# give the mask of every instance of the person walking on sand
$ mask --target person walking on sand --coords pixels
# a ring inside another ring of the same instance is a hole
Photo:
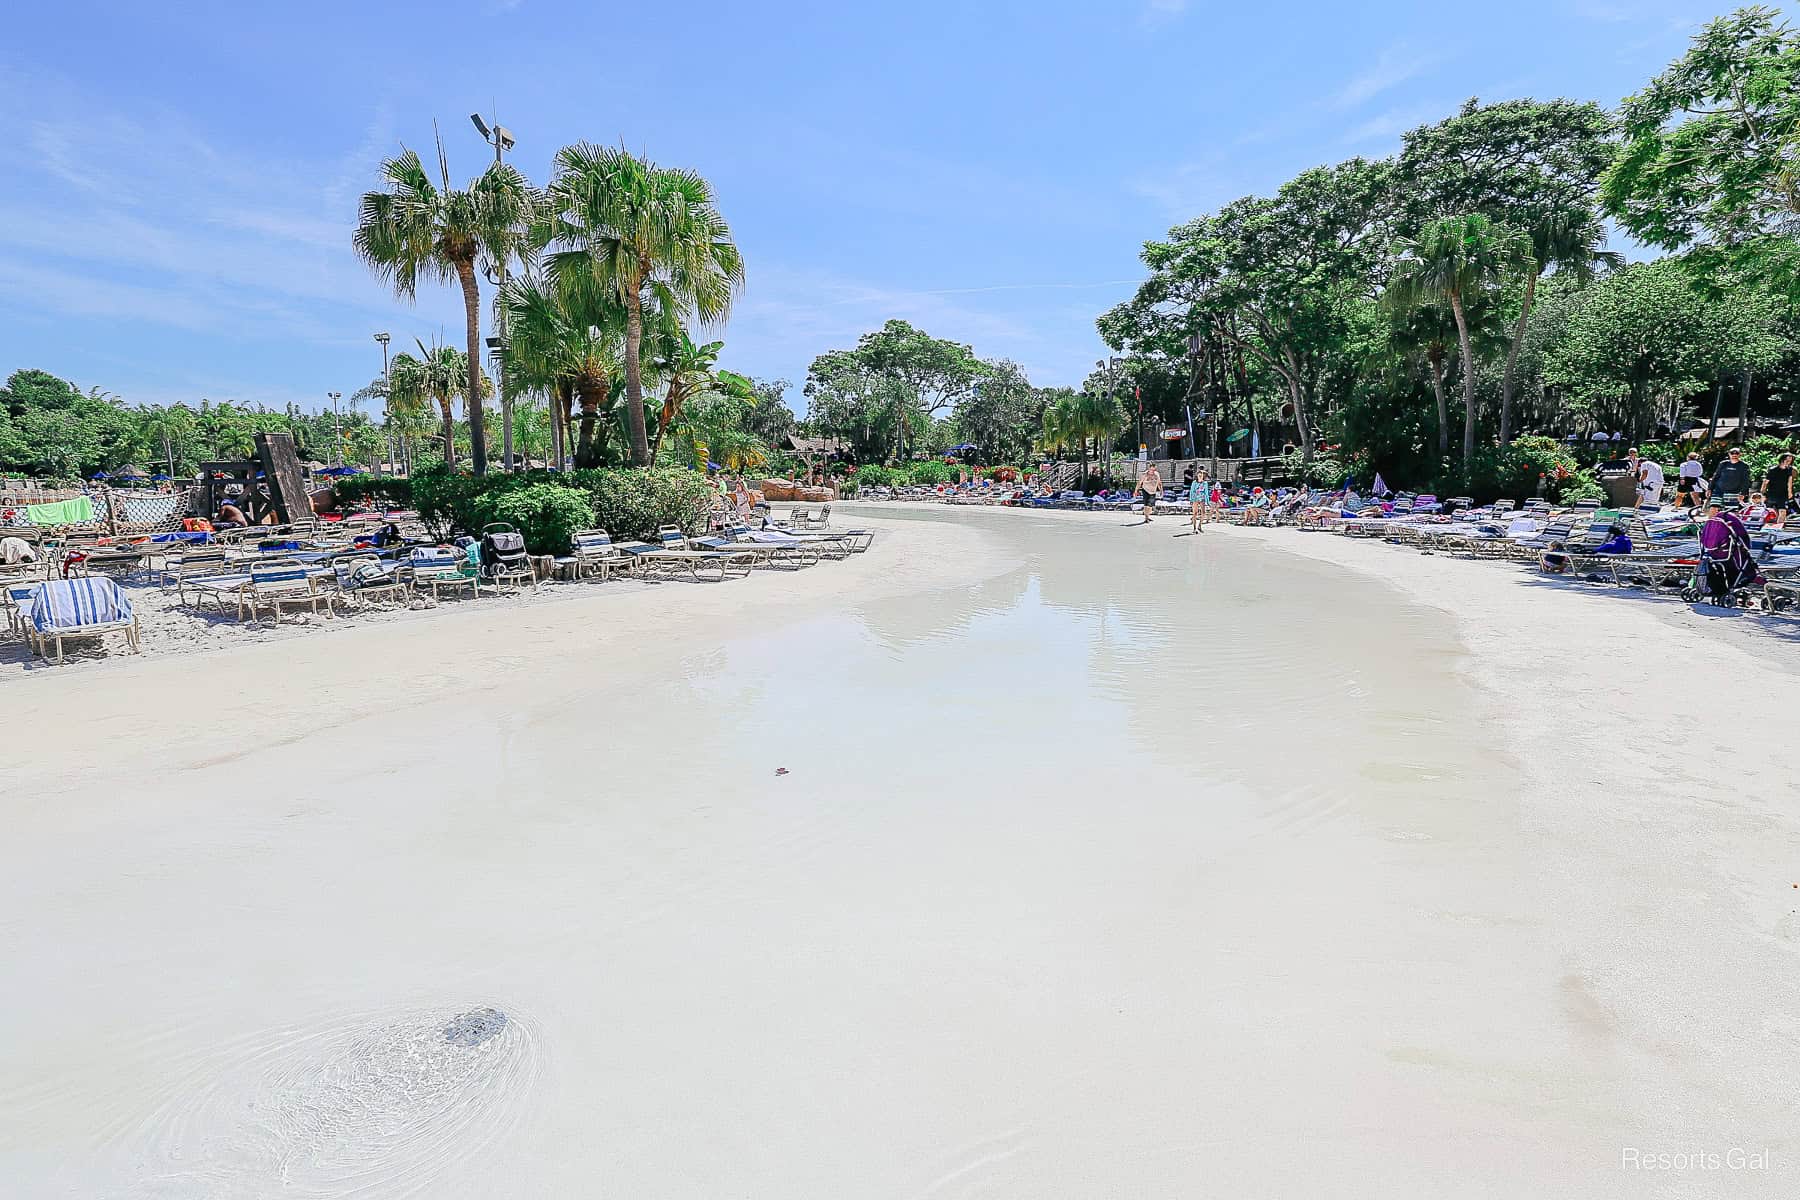
[[[1794,498],[1794,453],[1783,453],[1775,465],[1767,470],[1763,483],[1763,492],[1769,511],[1769,524],[1776,528],[1784,527],[1789,508]]]
[[[1152,518],[1156,501],[1161,495],[1162,485],[1160,474],[1155,466],[1151,463],[1140,478],[1137,486],[1143,497],[1144,524],[1149,524]]]
[[[1189,496],[1192,532],[1197,534],[1203,530],[1204,522],[1203,510],[1208,496],[1208,485],[1204,470],[1193,471],[1189,486]]]

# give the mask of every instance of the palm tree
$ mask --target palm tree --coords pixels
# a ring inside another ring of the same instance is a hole
[[[581,427],[574,454],[577,469],[601,464],[601,444],[597,427],[603,406],[610,406],[614,385],[622,371],[626,313],[623,303],[583,280],[568,288],[551,290],[535,277],[522,276],[509,281],[502,294],[508,327],[507,371],[523,385],[547,391],[565,413],[573,400],[581,409]]]
[[[445,466],[455,469],[455,429],[454,400],[467,395],[469,372],[465,354],[453,347],[439,345],[428,349],[418,341],[418,357],[406,352],[397,353],[390,364],[391,390],[400,398],[403,407],[435,402],[441,415]],[[488,391],[488,382],[476,364],[477,394]],[[480,405],[479,400],[466,406],[472,413]],[[471,446],[472,453],[480,443],[476,440]]]
[[[686,331],[677,328],[658,340],[653,360],[657,372],[665,383],[665,398],[660,412],[656,437],[650,451],[650,464],[654,465],[665,436],[679,421],[685,405],[702,396],[717,394],[754,404],[756,399],[754,385],[749,379],[733,372],[718,369],[716,363],[724,342],[718,341],[696,345]]]
[[[626,308],[624,351],[626,417],[633,464],[648,465],[650,452],[643,409],[642,347],[647,305],[673,321],[692,317],[707,325],[723,319],[744,279],[743,263],[707,181],[689,171],[661,167],[621,150],[580,143],[558,152],[543,219],[534,240],[551,251],[545,268],[552,283],[559,291],[598,285]]]
[[[1494,223],[1480,213],[1439,219],[1426,225],[1415,238],[1402,240],[1396,248],[1396,265],[1387,295],[1389,302],[1404,308],[1434,299],[1448,301],[1455,321],[1461,351],[1465,413],[1463,456],[1465,467],[1474,456],[1476,410],[1474,358],[1465,305],[1473,295],[1497,285],[1510,271],[1533,269],[1529,238],[1513,227]]]
[[[1585,284],[1601,269],[1616,269],[1624,263],[1623,255],[1603,249],[1606,239],[1604,225],[1593,212],[1583,209],[1559,209],[1547,215],[1530,230],[1531,266],[1525,273],[1525,284],[1520,313],[1508,345],[1501,389],[1500,441],[1503,446],[1511,441],[1513,405],[1516,388],[1516,362],[1523,343],[1539,277],[1551,267]]]
[[[1440,461],[1448,455],[1449,421],[1445,380],[1445,356],[1457,341],[1457,330],[1453,316],[1445,306],[1434,302],[1423,302],[1393,313],[1395,320],[1390,336],[1396,348],[1409,358],[1422,353],[1428,367],[1436,403],[1438,457]]]
[[[139,433],[154,445],[159,444],[166,462],[168,475],[172,478],[178,476],[176,446],[185,447],[186,439],[194,432],[196,424],[193,412],[183,404],[148,410]]]
[[[440,185],[432,182],[416,153],[408,149],[381,164],[380,172],[388,189],[364,193],[353,243],[357,255],[402,298],[413,299],[419,277],[460,282],[464,300],[466,328],[465,381],[461,393],[467,398],[474,473],[485,474],[487,465],[482,387],[479,376],[481,356],[478,265],[499,265],[528,249],[528,231],[537,207],[536,194],[521,174],[511,166],[495,163],[465,189],[452,189],[440,139],[438,149]],[[454,453],[447,444],[446,463]]]

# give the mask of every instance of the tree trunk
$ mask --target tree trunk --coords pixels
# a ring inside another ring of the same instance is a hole
[[[1715,397],[1712,407],[1706,434],[1706,440],[1709,444],[1715,437],[1722,406],[1723,392],[1725,384],[1723,375],[1721,371],[1716,380]]]
[[[1532,308],[1538,274],[1534,271],[1527,279],[1520,313],[1508,350],[1503,374],[1501,404],[1499,441],[1502,446],[1509,444],[1512,437],[1512,415],[1514,395],[1516,384],[1516,362],[1527,327],[1528,318]]]
[[[1740,401],[1738,427],[1736,433],[1736,441],[1739,446],[1745,445],[1747,438],[1747,425],[1752,385],[1752,372],[1747,366],[1744,370]]]
[[[1079,484],[1079,489],[1085,493],[1088,473],[1087,467],[1088,459],[1086,435],[1079,438],[1079,453],[1081,466]]]
[[[626,417],[632,465],[647,468],[650,459],[647,432],[643,411],[643,396],[640,355],[643,335],[641,297],[635,286],[627,297],[626,366]],[[584,401],[584,426],[586,421]]]
[[[1301,460],[1303,468],[1310,466],[1313,450],[1313,437],[1309,419],[1304,401],[1303,391],[1297,380],[1290,378],[1289,383],[1291,399],[1294,406],[1297,433],[1300,440]],[[1254,416],[1252,407],[1252,427],[1255,428]]]
[[[580,432],[576,446],[574,463],[577,470],[598,466],[595,433],[599,412],[600,391],[605,387],[604,383],[596,384],[591,381],[578,380],[576,386],[581,411]]]
[[[481,374],[480,305],[478,283],[472,262],[459,262],[456,267],[463,291],[466,321],[468,372],[465,406],[471,431],[471,457],[473,473],[478,476],[485,474],[488,466],[485,442],[484,407],[480,391]]]
[[[1436,403],[1438,456],[1441,462],[1448,454],[1448,413],[1444,374],[1443,353],[1441,346],[1433,345],[1427,350],[1431,371]]]
[[[439,400],[442,413],[444,436],[444,462],[447,469],[454,469],[455,463],[454,432],[454,417],[453,408],[449,397],[445,396]]]
[[[1474,451],[1476,426],[1475,383],[1471,340],[1460,295],[1454,292],[1449,296],[1458,332],[1464,376],[1462,381],[1465,401],[1465,424],[1463,444],[1463,458],[1465,470],[1471,465]]]

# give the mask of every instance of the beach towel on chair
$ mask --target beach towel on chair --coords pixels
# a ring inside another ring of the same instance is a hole
[[[127,622],[132,619],[133,609],[129,598],[116,581],[102,576],[50,581],[40,586],[32,608],[33,625],[39,633],[52,633],[77,627]]]
[[[82,496],[62,501],[26,506],[29,521],[34,525],[45,526],[86,523],[94,520],[94,508],[90,497]]]

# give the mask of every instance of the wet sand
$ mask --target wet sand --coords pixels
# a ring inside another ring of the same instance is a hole
[[[31,753],[6,767],[0,942],[8,968],[0,1042],[0,1175],[29,1195],[266,1196],[1540,1196],[1790,1195],[1800,1161],[1792,1071],[1800,1022],[1791,760],[1762,719],[1749,719],[1726,790],[1679,722],[1659,715],[1670,673],[1727,704],[1793,700],[1793,678],[1649,614],[1471,577],[1448,607],[1437,575],[1311,557],[1363,551],[1293,534],[1121,529],[1117,518],[890,507],[854,513],[884,531],[871,553],[798,575],[650,589],[365,629],[29,679]],[[1651,1153],[1770,1148],[1770,1170],[1622,1170],[1624,1148]],[[477,1045],[443,1035],[485,1006],[508,1020]]]

